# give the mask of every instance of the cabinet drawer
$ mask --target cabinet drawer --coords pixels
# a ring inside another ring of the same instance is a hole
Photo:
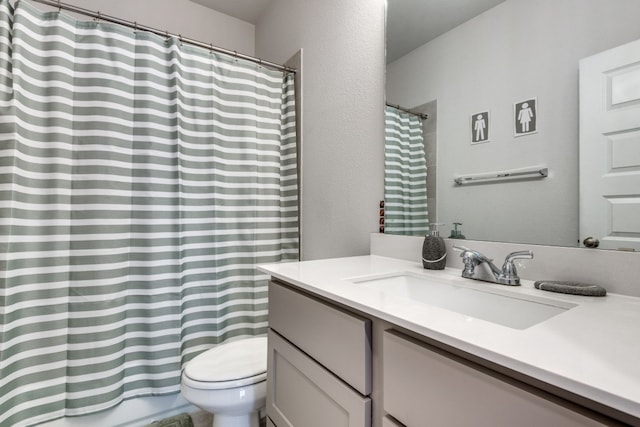
[[[367,397],[363,397],[272,330],[268,331],[268,345],[267,413],[269,418],[279,427],[325,427],[330,426],[371,427],[371,400]]]
[[[383,339],[383,382],[384,410],[406,426],[411,427],[434,426],[471,426],[477,427],[514,426],[559,426],[568,427],[605,426],[586,413],[576,412],[578,408],[541,391],[532,388],[443,351],[393,332],[385,332]]]
[[[340,377],[363,395],[369,395],[371,391],[371,320],[360,318],[273,282],[269,286],[269,327],[273,329],[293,343],[318,362]]]
[[[384,417],[382,421],[382,427],[404,427],[400,424],[399,424],[388,417]]]

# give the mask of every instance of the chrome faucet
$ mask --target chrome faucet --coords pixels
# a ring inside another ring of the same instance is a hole
[[[506,257],[501,270],[493,264],[493,260],[488,258],[480,252],[461,246],[453,245],[454,249],[461,251],[460,257],[462,258],[464,266],[462,273],[462,277],[506,285],[515,286],[520,285],[520,279],[518,276],[514,260],[519,259],[533,259],[533,251],[520,251],[509,253]],[[485,263],[490,269],[492,276],[484,275],[475,267]]]

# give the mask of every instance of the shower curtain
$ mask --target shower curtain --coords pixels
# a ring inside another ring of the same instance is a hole
[[[109,408],[130,397],[178,393],[182,365],[203,350],[233,337],[265,333],[267,324],[266,276],[256,272],[257,264],[298,259],[298,203],[293,76],[165,38],[101,22],[78,21],[60,11],[42,12],[26,2],[0,1],[0,426],[31,425],[60,417],[88,413]]]
[[[427,186],[426,188],[427,168],[423,138],[422,121],[418,116],[405,112],[388,105],[385,110],[385,191],[384,232],[389,234],[408,235],[425,235],[428,231]]]

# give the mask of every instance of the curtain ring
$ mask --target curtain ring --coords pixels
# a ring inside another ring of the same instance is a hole
[[[134,34],[137,34],[138,29],[137,26],[137,21],[134,21]]]
[[[182,41],[182,36],[181,34],[177,35],[179,36],[179,40],[180,46],[182,46],[183,40]]]
[[[169,41],[169,37],[170,39],[169,35],[168,30],[165,30],[165,41]]]
[[[58,0],[57,2],[58,8],[59,13],[62,9],[61,2],[61,0]]]

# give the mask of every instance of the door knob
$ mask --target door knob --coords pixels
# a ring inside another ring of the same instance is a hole
[[[591,237],[588,237],[583,240],[583,244],[588,248],[596,248],[598,247],[600,242],[599,241],[598,239],[590,236]]]

